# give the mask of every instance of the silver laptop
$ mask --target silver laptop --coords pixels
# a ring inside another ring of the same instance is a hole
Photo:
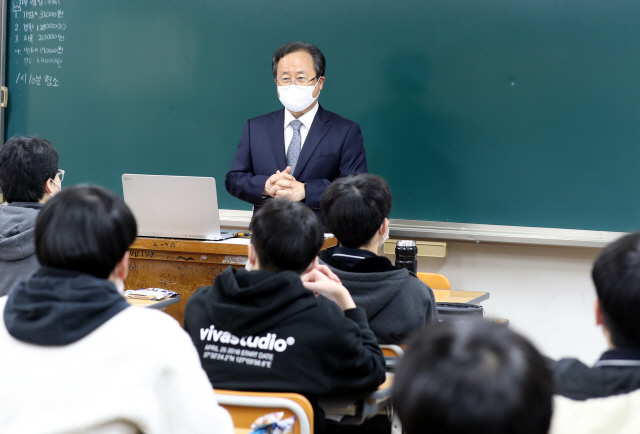
[[[206,240],[222,240],[235,236],[237,232],[220,230],[219,213],[217,199],[216,180],[210,177],[168,176],[156,175],[123,174],[122,179],[124,199],[136,218],[138,229],[138,236],[150,237],[180,238]]]

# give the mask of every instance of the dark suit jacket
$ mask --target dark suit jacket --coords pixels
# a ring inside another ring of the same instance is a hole
[[[360,127],[356,123],[319,107],[303,146],[293,175],[298,181],[306,183],[306,205],[312,208],[322,218],[319,209],[322,195],[327,186],[337,178],[353,174],[367,173],[367,166]],[[287,167],[284,142],[284,107],[283,109],[251,119],[247,121],[230,169],[226,176],[225,185],[228,192],[238,198],[254,205],[254,213],[263,202],[262,195],[266,180],[278,170],[282,171]]]

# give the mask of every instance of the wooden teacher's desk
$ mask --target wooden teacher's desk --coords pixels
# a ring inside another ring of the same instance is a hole
[[[159,288],[175,291],[180,295],[180,302],[166,307],[166,312],[182,324],[186,303],[195,290],[203,286],[210,285],[218,274],[229,266],[239,268],[245,265],[247,258],[247,247],[250,238],[233,238],[222,241],[206,241],[139,237],[130,247],[130,254],[129,273],[125,283],[126,289]],[[322,248],[330,247],[336,244],[335,238],[327,238]]]

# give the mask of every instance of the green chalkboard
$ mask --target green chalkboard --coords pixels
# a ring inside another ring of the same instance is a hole
[[[232,198],[222,186],[246,119],[280,108],[270,68],[270,57],[275,48],[294,39],[314,42],[327,56],[326,84],[319,100],[324,107],[361,124],[370,170],[388,179],[394,195],[393,218],[449,222],[622,231],[640,229],[640,3],[636,0],[459,0],[328,0],[323,2],[252,0],[13,0],[9,7],[7,81],[10,93],[6,134],[38,134],[50,139],[61,153],[61,167],[67,171],[66,185],[83,182],[98,183],[121,193],[120,174],[131,173],[212,176],[219,180],[219,206],[229,209],[250,209],[249,205]]]

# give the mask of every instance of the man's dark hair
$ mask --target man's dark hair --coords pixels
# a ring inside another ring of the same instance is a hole
[[[545,360],[529,341],[502,325],[483,321],[454,321],[431,325],[414,336],[408,343],[409,348],[397,367],[393,390],[393,402],[406,434],[417,434],[425,432],[444,434],[546,434],[549,428],[552,411],[553,379]]]
[[[66,188],[49,200],[39,213],[36,222],[35,232],[36,254],[41,265],[51,267],[82,272],[101,278],[107,278],[114,269],[136,237],[137,227],[133,214],[121,198],[105,188],[97,186],[81,185]]]
[[[307,52],[312,57],[315,71],[317,77],[325,76],[325,58],[321,51],[312,44],[298,41],[294,41],[282,46],[275,51],[272,58],[272,70],[274,78],[277,78],[277,70],[280,59],[289,54],[296,52]],[[314,77],[307,77],[310,79]]]
[[[392,196],[388,185],[381,177],[370,174],[361,174],[338,179],[325,190],[321,202],[321,208],[327,227],[335,236],[343,247],[358,248],[368,244],[384,221],[390,215],[392,204]]]
[[[26,137],[14,136],[6,142],[0,150],[0,188],[7,202],[37,202],[41,200],[46,192],[44,188],[48,179],[54,179],[57,173],[59,157],[57,151],[48,141],[38,137]]]
[[[251,241],[255,248],[261,269],[276,272],[290,270],[300,274],[305,271],[317,255],[321,248],[324,240],[323,225],[313,211],[303,204],[298,202],[292,202],[285,199],[272,199],[262,206],[253,218],[252,223],[253,231]]]
[[[619,348],[640,348],[640,233],[633,233],[624,236],[604,248],[595,262],[592,271],[592,275],[605,324],[610,334],[612,343]]]

